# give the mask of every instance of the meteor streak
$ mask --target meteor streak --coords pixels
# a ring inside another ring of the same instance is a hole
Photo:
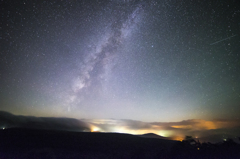
[[[225,38],[223,39],[210,44],[210,45],[214,45],[220,42],[224,41],[233,37],[237,36],[238,35],[234,35],[232,36],[231,36],[227,38]]]

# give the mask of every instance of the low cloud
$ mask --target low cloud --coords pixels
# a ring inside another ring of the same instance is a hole
[[[0,127],[5,128],[10,128],[21,127],[26,128],[43,129],[60,130],[79,131],[91,131],[90,125],[87,123],[83,122],[83,121],[71,118],[60,118],[44,117],[24,116],[20,116],[14,115],[10,113],[2,111],[0,111]]]
[[[126,133],[135,134],[154,133],[172,139],[179,140],[183,140],[187,135],[198,139],[203,142],[208,141],[214,142],[218,142],[226,138],[237,138],[240,133],[240,120],[227,120],[223,119],[211,120],[193,119],[176,122],[145,122],[133,120],[129,120],[123,119],[125,120],[110,119],[106,120],[100,119],[92,119],[84,120],[98,128],[98,131],[107,132],[111,132]]]
[[[191,136],[203,142],[218,142],[224,139],[229,138],[235,139],[237,140],[240,134],[240,119],[233,120],[219,119],[211,120],[193,119],[185,120],[177,122],[146,122],[134,120],[120,119],[81,119],[81,120],[70,118],[60,118],[24,116],[19,116],[8,113],[9,112],[0,111],[0,127],[4,128],[15,127],[21,127],[43,129],[65,130],[72,131],[100,132],[115,132],[120,133],[139,134],[154,133],[167,138],[177,140],[183,140],[187,136]]]

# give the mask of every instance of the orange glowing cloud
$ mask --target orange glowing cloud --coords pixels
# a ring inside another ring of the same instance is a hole
[[[220,124],[216,122],[211,121],[199,120],[193,119],[195,120],[187,120],[190,122],[186,122],[185,125],[172,125],[171,127],[179,129],[185,129],[200,130],[208,130],[221,128]]]
[[[139,134],[154,133],[161,136],[170,138],[171,139],[180,141],[184,139],[186,135],[196,137],[200,137],[208,135],[211,133],[215,135],[220,133],[224,130],[230,130],[229,133],[237,133],[239,129],[240,125],[239,120],[214,120],[210,121],[199,119],[195,119],[185,120],[178,122],[146,122],[131,120],[126,120],[106,119],[94,119],[90,120],[84,120],[91,125],[91,131],[94,132],[98,131],[103,132],[112,132],[123,133],[134,134],[138,135]],[[232,131],[232,129],[237,129],[237,131]]]

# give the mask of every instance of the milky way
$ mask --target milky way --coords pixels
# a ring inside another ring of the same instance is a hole
[[[84,92],[86,92],[89,87],[94,87],[93,85],[97,83],[100,84],[107,78],[104,74],[111,73],[111,68],[110,68],[113,64],[115,55],[119,48],[127,37],[129,36],[136,26],[135,25],[140,22],[141,13],[143,9],[141,5],[138,5],[135,10],[124,19],[121,17],[113,17],[116,19],[110,24],[109,30],[104,37],[91,51],[87,53],[82,65],[81,63],[80,67],[79,76],[75,79],[74,79],[72,87],[73,93],[70,97],[70,101],[68,110],[70,111],[70,107],[72,103],[77,104],[74,102],[78,101],[77,105],[84,97]],[[94,89],[99,89],[97,88],[91,88]],[[120,12],[122,11],[117,11]]]

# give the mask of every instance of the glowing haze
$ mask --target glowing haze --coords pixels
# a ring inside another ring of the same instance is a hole
[[[119,0],[45,1],[20,1],[4,1],[1,6],[3,34],[1,38],[0,67],[0,110],[22,115],[44,117],[64,117],[80,119],[92,124],[91,131],[118,132],[140,134],[153,132],[162,136],[181,138],[188,134],[204,136],[208,131],[212,134],[230,134],[234,136],[239,123],[240,109],[240,67],[239,10],[235,2],[221,1],[204,1],[142,0]]]
[[[106,120],[102,119],[96,120],[83,120],[91,125],[90,127],[92,132],[115,132],[120,133],[141,134],[154,133],[161,136],[176,140],[182,140],[185,138],[186,134],[203,141],[207,141],[211,140],[209,137],[217,136],[217,139],[212,139],[212,141],[221,141],[221,139],[231,138],[235,139],[240,132],[240,120],[216,120],[210,121],[193,119],[191,120],[186,120],[178,122],[146,122],[130,120],[120,120],[110,119]],[[203,139],[205,137],[208,139]]]

